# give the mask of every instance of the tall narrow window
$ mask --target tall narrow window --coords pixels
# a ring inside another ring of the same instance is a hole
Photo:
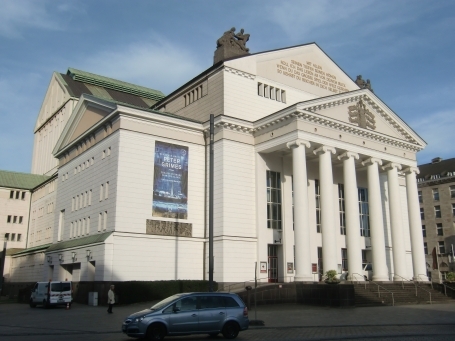
[[[88,194],[88,206],[91,206],[92,198],[92,190],[90,190]]]
[[[344,185],[342,184],[338,184],[339,204],[339,208],[340,228],[340,234],[342,235],[346,235],[346,231],[345,214],[345,210],[344,191]]]
[[[424,208],[422,207],[421,206],[420,211],[421,220],[424,220],[425,219],[424,212]]]
[[[19,191],[16,191],[16,195],[15,199],[19,199],[20,193]]]
[[[320,187],[319,180],[316,179],[315,182],[315,193],[316,213],[316,223],[317,233],[321,233],[321,214],[320,195]]]
[[[100,187],[100,192],[99,201],[102,201],[103,200],[104,188],[104,184],[101,184]]]
[[[10,199],[14,199],[14,191],[10,191]]]
[[[23,222],[23,216],[19,216],[19,224],[22,224]]]
[[[281,102],[286,103],[286,94],[285,90],[281,90]]]
[[[70,225],[70,232],[69,237],[70,239],[73,238],[73,222],[71,222]]]
[[[65,215],[65,210],[61,210],[60,212],[59,219],[58,231],[57,240],[60,241],[62,240],[62,234],[64,225]]]
[[[13,216],[13,223],[17,223],[17,216]]]
[[[87,220],[86,233],[87,235],[90,234],[90,217],[88,217]]]
[[[438,245],[439,254],[445,254],[445,248],[444,241],[440,241],[439,240]]]
[[[276,93],[275,97],[276,101],[281,101],[281,93],[280,89],[276,89]]]
[[[436,224],[437,234],[438,236],[442,236],[444,235],[443,232],[443,227],[442,223],[438,223]]]
[[[17,241],[20,242],[21,240],[21,234],[18,234],[17,237]]]
[[[435,218],[441,218],[441,211],[440,206],[434,206],[435,216]]]
[[[455,204],[452,203],[452,215],[455,216]]]
[[[108,212],[106,210],[104,213],[103,226],[103,230],[106,230],[107,228],[107,216]]]
[[[358,190],[359,202],[360,224],[361,236],[368,237],[370,237],[369,214],[368,197],[368,190],[365,188],[359,188]]]
[[[77,222],[77,237],[80,237],[81,233],[81,222],[80,218]]]
[[[103,217],[102,213],[99,213],[98,222],[98,232],[102,231],[101,230],[102,224],[102,217]]]
[[[424,225],[422,225],[422,233],[423,237],[426,237],[426,226]]]
[[[72,200],[72,204],[71,211],[74,211],[75,207],[75,197],[73,197]]]
[[[87,199],[88,194],[87,196],[87,192],[88,191],[84,192],[84,209],[87,205],[87,201],[88,197]]]
[[[318,247],[317,249],[318,263],[318,270],[319,276],[322,276],[324,272],[323,266],[323,262],[322,247]]]
[[[424,254],[428,255],[426,254],[428,254],[428,249],[427,242],[424,242]]]
[[[110,182],[106,182],[105,187],[105,199],[108,199],[109,183]]]
[[[267,171],[266,177],[267,194],[267,228],[282,230],[282,223],[281,200],[281,178],[279,172]]]
[[[275,89],[274,87],[270,87],[270,99],[275,100]]]
[[[450,186],[450,196],[451,198],[455,198],[455,186]]]
[[[264,85],[264,96],[265,98],[269,98],[270,96],[269,87],[268,85]]]
[[[341,250],[342,266],[342,270],[344,271],[348,271],[348,265],[347,254],[347,250],[346,248],[342,248]]]
[[[419,203],[423,203],[423,198],[422,191],[418,191],[418,193]]]
[[[366,268],[364,267],[368,264],[367,255],[367,251],[363,249],[362,251],[361,249],[362,263],[362,268]]]
[[[7,223],[11,223],[12,219],[12,215],[8,215],[7,218]]]
[[[25,198],[26,192],[22,192],[22,194],[21,199],[24,200],[25,200]]]
[[[433,200],[435,201],[439,201],[439,192],[438,188],[433,188],[435,189],[432,189],[433,196]]]
[[[80,234],[85,235],[86,220],[85,217],[82,221],[82,233]]]

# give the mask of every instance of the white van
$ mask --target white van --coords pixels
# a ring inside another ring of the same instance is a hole
[[[30,300],[30,307],[34,308],[37,305],[42,305],[47,308],[53,305],[71,305],[72,299],[72,283],[68,281],[51,281],[47,282],[37,282],[32,290]]]

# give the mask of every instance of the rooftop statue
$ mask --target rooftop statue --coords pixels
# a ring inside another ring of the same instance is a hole
[[[244,29],[241,29],[239,33],[235,33],[235,27],[233,27],[228,31],[224,32],[224,34],[217,41],[217,49],[215,52],[214,60],[214,64],[220,61],[230,58],[244,55],[249,54],[249,50],[246,46],[246,44],[249,39],[250,35],[245,33],[244,34]]]
[[[373,92],[374,92],[371,86],[371,83],[369,79],[366,81],[362,79],[362,75],[358,75],[355,81],[356,84],[362,89],[368,89]]]

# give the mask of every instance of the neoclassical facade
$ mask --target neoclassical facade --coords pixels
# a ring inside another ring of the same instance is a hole
[[[368,88],[360,86],[338,67],[315,43],[236,57],[218,62],[167,96],[160,98],[147,108],[90,93],[81,95],[53,148],[58,180],[51,245],[43,253],[42,278],[70,278],[74,281],[98,281],[208,279],[208,134],[210,113],[215,115],[214,178],[214,279],[221,283],[235,283],[254,279],[256,271],[260,281],[315,281],[327,270],[345,271],[350,278],[362,280],[365,265],[372,264],[373,280],[427,279],[416,179],[416,153],[427,144]],[[40,157],[34,156],[34,167],[41,170],[39,163]],[[15,256],[17,263],[24,254]]]

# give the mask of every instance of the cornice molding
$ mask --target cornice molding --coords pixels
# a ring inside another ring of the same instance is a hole
[[[257,77],[254,75],[249,73],[236,69],[226,66],[224,66],[224,71],[227,72],[232,73],[232,74],[246,78],[250,80],[253,80]]]

